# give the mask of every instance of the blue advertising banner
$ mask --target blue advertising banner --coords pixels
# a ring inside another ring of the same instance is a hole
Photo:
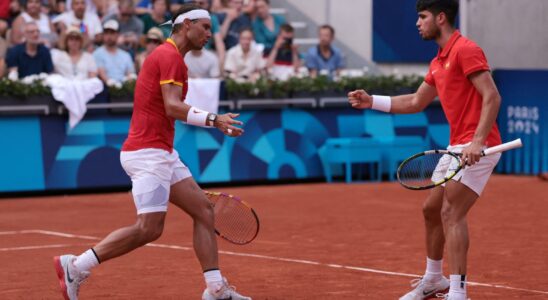
[[[545,87],[548,82],[548,71],[518,70],[496,70],[493,75],[502,98],[502,103],[498,121],[500,126],[501,134],[505,141],[521,138],[524,144],[523,148],[504,153],[497,170],[506,173],[529,174],[537,174],[541,172],[548,172],[548,91]]]
[[[418,17],[415,6],[416,1],[404,0],[373,0],[373,61],[380,63],[394,63],[398,62],[405,63],[429,63],[437,53],[438,46],[432,41],[423,41],[418,32],[416,25],[415,26]]]
[[[423,113],[398,117],[373,111],[360,111],[349,108],[331,109],[297,109],[242,111],[240,118],[245,124],[245,134],[238,138],[228,138],[216,129],[200,128],[177,122],[174,144],[182,160],[190,169],[198,183],[221,183],[269,180],[322,178],[324,174],[318,151],[329,137],[350,137],[379,136],[384,138],[413,135],[428,136],[432,147],[445,147],[448,140],[448,130],[440,107],[431,107]],[[130,181],[119,163],[120,149],[127,135],[131,115],[105,113],[86,116],[74,129],[69,130],[66,116],[0,117],[0,145],[0,192],[36,191],[120,187],[130,187]]]

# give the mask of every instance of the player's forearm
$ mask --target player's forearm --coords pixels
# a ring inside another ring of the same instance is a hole
[[[192,107],[187,104],[176,99],[174,99],[166,102],[165,105],[166,114],[170,117],[185,122],[187,122],[187,118],[189,110]]]
[[[406,114],[415,113],[422,111],[428,105],[423,105],[418,99],[417,93],[413,94],[409,94],[396,96],[391,97],[391,104],[390,113],[402,114]]]
[[[483,96],[482,109],[478,126],[475,133],[473,138],[473,142],[479,144],[484,145],[489,133],[494,125],[500,108],[501,98],[498,92],[493,91],[493,92]]]

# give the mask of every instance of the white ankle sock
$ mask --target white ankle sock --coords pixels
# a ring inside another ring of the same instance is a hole
[[[450,286],[449,293],[450,299],[461,300],[466,300],[467,298],[466,293],[467,295],[466,288],[466,275],[450,275]]]
[[[99,263],[98,259],[93,249],[89,249],[76,258],[74,264],[79,271],[88,271],[92,268],[98,265]]]
[[[430,282],[435,282],[439,281],[442,277],[443,276],[442,267],[443,263],[443,259],[439,260],[433,260],[427,257],[427,265],[424,277],[424,280]]]
[[[212,292],[217,292],[223,285],[223,279],[220,270],[216,269],[212,270],[209,270],[205,272],[204,271],[204,276],[206,283],[207,288]]]

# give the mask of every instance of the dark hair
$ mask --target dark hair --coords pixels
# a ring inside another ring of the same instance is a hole
[[[240,36],[243,32],[248,31],[254,36],[254,33],[251,27],[247,27],[247,26],[242,28],[239,30],[239,34]]]
[[[168,0],[152,0],[150,1],[151,5],[153,5],[157,2],[159,1],[163,1],[165,4],[168,10],[169,10],[170,5],[170,1]]]
[[[261,0],[263,1],[268,5],[270,6],[270,0]]]
[[[191,3],[187,4],[183,4],[179,10],[174,14],[172,18],[172,22],[174,23],[178,16],[185,13],[190,11],[195,10],[201,9],[201,7]],[[177,33],[181,28],[182,26],[182,22],[181,24],[177,24],[173,26],[172,31],[173,33]]]
[[[459,3],[458,0],[417,0],[416,4],[416,8],[417,12],[420,12],[426,10],[430,12],[435,15],[437,15],[442,12],[446,15],[448,22],[453,26],[454,26],[459,7]]]
[[[318,29],[326,29],[330,30],[332,36],[335,36],[335,30],[332,26],[328,24],[325,24],[319,27],[321,28]]]
[[[290,33],[294,32],[294,30],[293,25],[292,27],[289,23],[285,23],[280,26],[280,31],[288,32]]]

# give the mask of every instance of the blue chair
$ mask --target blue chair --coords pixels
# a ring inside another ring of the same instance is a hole
[[[333,164],[344,164],[345,168],[345,179],[347,183],[352,182],[352,165],[356,163],[366,163],[370,165],[370,175],[374,174],[373,165],[377,164],[376,180],[380,181],[382,175],[381,158],[381,148],[378,142],[370,138],[329,138],[319,150],[319,154],[327,181],[332,183],[332,168]]]
[[[363,115],[342,115],[337,117],[338,133],[340,137],[362,137],[365,132],[365,126],[364,119]]]
[[[379,144],[382,149],[382,170],[388,173],[389,180],[394,180],[396,171],[399,165],[403,160],[411,155],[424,150],[424,140],[422,136],[416,134],[422,134],[426,131],[425,127],[429,121],[423,113],[404,115],[393,115],[369,110],[365,116],[366,130]],[[410,129],[408,133],[416,135],[404,136],[396,135],[397,130],[404,128]]]
[[[383,169],[387,171],[390,182],[391,181],[395,180],[395,175],[398,167],[404,160],[412,155],[425,150],[424,145],[425,147],[424,139],[420,136],[403,136],[399,137],[396,137],[390,140],[385,140],[381,142],[383,150]]]

